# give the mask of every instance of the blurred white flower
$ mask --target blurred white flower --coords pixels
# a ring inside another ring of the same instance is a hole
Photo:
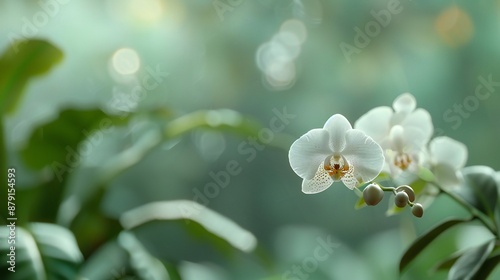
[[[413,172],[417,170],[421,160],[420,156],[424,150],[432,135],[433,131],[433,127],[430,114],[425,110],[420,108],[416,109],[416,99],[409,93],[404,93],[396,98],[393,103],[393,109],[387,106],[377,107],[371,110],[359,118],[355,123],[354,127],[364,132],[382,146],[385,151],[386,157],[386,165],[383,170],[390,173],[395,177],[399,175],[403,171],[408,170]]]
[[[440,192],[439,186],[440,187],[446,190],[451,191],[459,187],[462,181],[462,175],[461,171],[464,167],[466,163],[468,155],[467,147],[462,143],[448,137],[443,136],[434,138],[429,144],[428,150],[424,164],[424,165],[431,170],[434,175],[435,184],[431,183],[426,184],[424,188],[418,193],[418,200],[425,208],[429,207]]]
[[[303,179],[302,187],[302,191],[309,194],[321,192],[328,188],[335,181],[341,181],[350,189],[354,189],[359,183],[371,181],[379,174],[382,169],[384,162],[384,157],[382,149],[375,141],[360,130],[354,129],[346,118],[340,114],[336,114],[328,119],[323,128],[319,129],[313,129],[308,132],[295,141],[290,147],[289,156],[290,164],[295,173]]]
[[[400,175],[402,171],[409,171],[413,173],[417,172],[420,165],[421,165],[425,150],[425,146],[428,141],[422,134],[420,130],[414,127],[404,127],[400,125],[396,125],[391,128],[388,139],[387,139],[380,144],[385,148],[386,158],[386,171],[388,171],[394,176]]]
[[[460,170],[465,166],[468,155],[467,147],[462,143],[448,137],[443,136],[441,137],[437,137],[432,140],[429,145],[429,161],[431,168],[431,170],[434,174],[436,182],[442,187],[450,190],[457,187],[460,183],[460,179],[461,175]]]

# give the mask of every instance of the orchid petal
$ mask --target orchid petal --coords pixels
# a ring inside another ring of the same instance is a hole
[[[321,164],[316,168],[317,172],[316,173],[312,179],[304,179],[302,185],[302,191],[307,194],[313,194],[321,192],[327,189],[334,181],[330,176],[326,170],[324,168],[323,164]]]
[[[440,186],[449,191],[453,190],[453,189],[457,188],[460,182],[459,178],[457,174],[457,170],[452,167],[452,166],[445,164],[438,164],[433,167],[433,172],[437,182],[438,182]]]
[[[403,93],[396,98],[393,103],[393,107],[396,113],[397,112],[403,112],[407,114],[408,114],[415,110],[416,106],[416,102],[415,98],[412,94],[408,93]]]
[[[334,154],[340,154],[344,148],[346,144],[345,135],[348,130],[352,129],[352,127],[348,120],[344,116],[340,114],[335,114],[326,121],[324,128],[330,135],[330,146]]]
[[[433,132],[433,126],[431,117],[428,111],[420,108],[414,111],[405,118],[400,124],[405,128],[409,127],[413,127],[418,129],[422,132],[422,136],[425,140],[425,144],[429,141],[432,136]]]
[[[312,179],[316,173],[318,164],[323,163],[326,157],[332,154],[332,152],[329,147],[330,134],[325,129],[313,129],[302,136],[291,145],[289,153],[289,161],[292,168],[297,175],[305,179]]]
[[[377,107],[369,111],[358,119],[354,124],[354,128],[363,131],[367,135],[373,138],[376,142],[380,143],[389,133],[390,129],[390,120],[393,113],[392,108],[385,106]]]
[[[419,129],[415,127],[404,127],[404,131],[403,135],[404,139],[405,152],[410,152],[414,154],[418,154],[424,151],[425,149],[426,144],[428,143],[428,139],[426,135]]]
[[[398,152],[399,153],[403,153],[406,145],[406,143],[404,135],[405,131],[403,127],[399,125],[394,125],[396,126],[393,126],[390,132],[391,145],[393,150]]]
[[[359,183],[359,182],[352,173],[346,173],[341,179],[341,180],[347,188],[351,189],[352,191]]]
[[[467,147],[462,143],[445,136],[440,136],[442,137],[437,137],[430,142],[429,146],[430,152],[436,164],[445,164],[451,166],[455,171],[464,167],[467,160]]]
[[[371,181],[379,174],[383,167],[384,163],[384,157],[382,149],[373,139],[361,131],[353,128],[346,133],[346,145],[342,153],[342,154],[354,168],[354,174],[356,178],[360,177],[365,182]]]

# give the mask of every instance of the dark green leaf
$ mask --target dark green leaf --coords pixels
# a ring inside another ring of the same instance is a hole
[[[500,231],[500,196],[499,194],[497,201],[497,203],[495,209],[495,220],[496,226],[498,231]],[[497,190],[499,193],[500,195],[500,171],[496,171],[494,175],[497,186]]]
[[[442,233],[448,229],[458,224],[466,222],[471,221],[471,219],[449,219],[439,224],[422,235],[415,240],[406,251],[403,255],[400,261],[399,270],[401,273],[410,263],[410,262],[436,238]]]
[[[493,249],[495,244],[495,240],[492,240],[480,246],[470,249],[461,256],[455,263],[451,268],[447,279],[454,280],[471,279],[479,270]]]
[[[48,42],[41,40],[28,40],[24,41],[15,42],[5,51],[0,59],[0,68],[2,72],[0,76],[0,113],[10,113],[14,111],[15,107],[21,98],[23,90],[26,85],[31,78],[42,74],[48,71],[63,58],[63,53],[57,48]]]
[[[79,163],[79,158],[90,148],[102,139],[104,133],[113,126],[122,122],[118,117],[109,116],[97,109],[87,110],[68,109],[61,112],[58,118],[47,123],[39,127],[33,131],[29,139],[28,145],[21,151],[21,155],[27,166],[37,169],[50,165],[58,178],[58,180],[62,180],[62,176],[67,172],[73,170]],[[92,135],[92,137],[84,147],[78,146],[79,142]]]
[[[17,227],[16,230],[15,257],[16,255],[15,267],[16,273],[12,273],[6,269],[10,266],[7,262],[7,255],[10,251],[10,246],[7,241],[9,233],[9,229],[4,226],[0,228],[0,266],[1,270],[0,274],[2,279],[6,278],[5,273],[9,273],[9,279],[31,279],[35,280],[50,279],[75,279],[77,268],[83,258],[72,232],[55,224],[31,223],[25,228]]]
[[[455,193],[471,205],[488,216],[492,216],[498,199],[498,191],[495,179],[495,174],[494,170],[486,166],[471,166],[463,169],[464,182],[460,189],[458,189]]]
[[[479,270],[476,274],[473,279],[478,280],[482,280],[487,279],[487,278],[492,271],[497,267],[498,263],[500,263],[500,254],[496,255],[494,255],[489,257],[483,264]]]
[[[458,259],[458,258],[462,256],[463,252],[456,252],[458,253],[453,254],[440,262],[436,265],[434,266],[432,270],[435,272],[441,270],[449,270]]]

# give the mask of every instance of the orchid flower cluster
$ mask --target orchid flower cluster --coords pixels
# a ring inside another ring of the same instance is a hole
[[[329,118],[323,128],[313,129],[302,136],[291,145],[289,153],[290,164],[295,173],[303,179],[302,191],[307,194],[319,193],[327,189],[336,181],[340,181],[360,197],[355,207],[378,205],[382,200],[386,191],[394,194],[387,214],[395,214],[409,205],[414,216],[423,217],[424,208],[429,206],[435,197],[443,193],[468,211],[468,217],[450,218],[439,223],[417,238],[402,255],[398,271],[403,272],[424,249],[449,228],[463,224],[480,222],[494,237],[479,245],[463,250],[458,249],[443,260],[437,262],[433,270],[449,269],[448,279],[486,279],[500,262],[500,173],[487,166],[473,166],[465,167],[468,153],[465,145],[448,137],[440,136],[431,139],[434,131],[429,112],[416,106],[416,100],[410,93],[404,93],[396,98],[391,107],[385,106],[374,108],[359,118],[354,124],[354,129],[344,116],[336,114]]]
[[[442,136],[431,139],[433,132],[433,126],[430,114],[425,109],[417,108],[414,96],[409,93],[404,93],[395,99],[391,107],[385,106],[374,108],[359,118],[354,124],[354,129],[344,116],[336,114],[329,118],[322,128],[312,129],[294,142],[290,147],[289,156],[290,164],[295,173],[303,179],[302,191],[307,194],[319,193],[327,189],[336,181],[341,181],[348,188],[355,191],[366,205],[376,205],[384,198],[384,191],[392,192],[394,196],[394,205],[400,209],[408,205],[412,207],[412,213],[417,217],[423,217],[423,204],[428,205],[439,191],[435,185],[451,190],[460,184],[460,171],[464,166],[467,159],[467,149],[465,145],[450,138]],[[428,184],[415,191],[410,185],[417,180],[422,170],[430,171],[436,184]],[[376,179],[388,176],[392,179],[391,184],[396,186],[382,186]],[[364,192],[359,191],[364,185]],[[416,199],[423,202],[417,204]]]

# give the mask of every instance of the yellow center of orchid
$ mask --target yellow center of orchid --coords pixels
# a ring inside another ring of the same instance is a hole
[[[348,162],[343,156],[330,156],[326,158],[325,159],[324,164],[324,168],[328,173],[330,177],[335,180],[339,180],[347,174],[352,172],[352,171]]]
[[[412,162],[412,160],[411,156],[405,153],[398,153],[394,158],[394,165],[398,167],[403,170],[406,170]]]

